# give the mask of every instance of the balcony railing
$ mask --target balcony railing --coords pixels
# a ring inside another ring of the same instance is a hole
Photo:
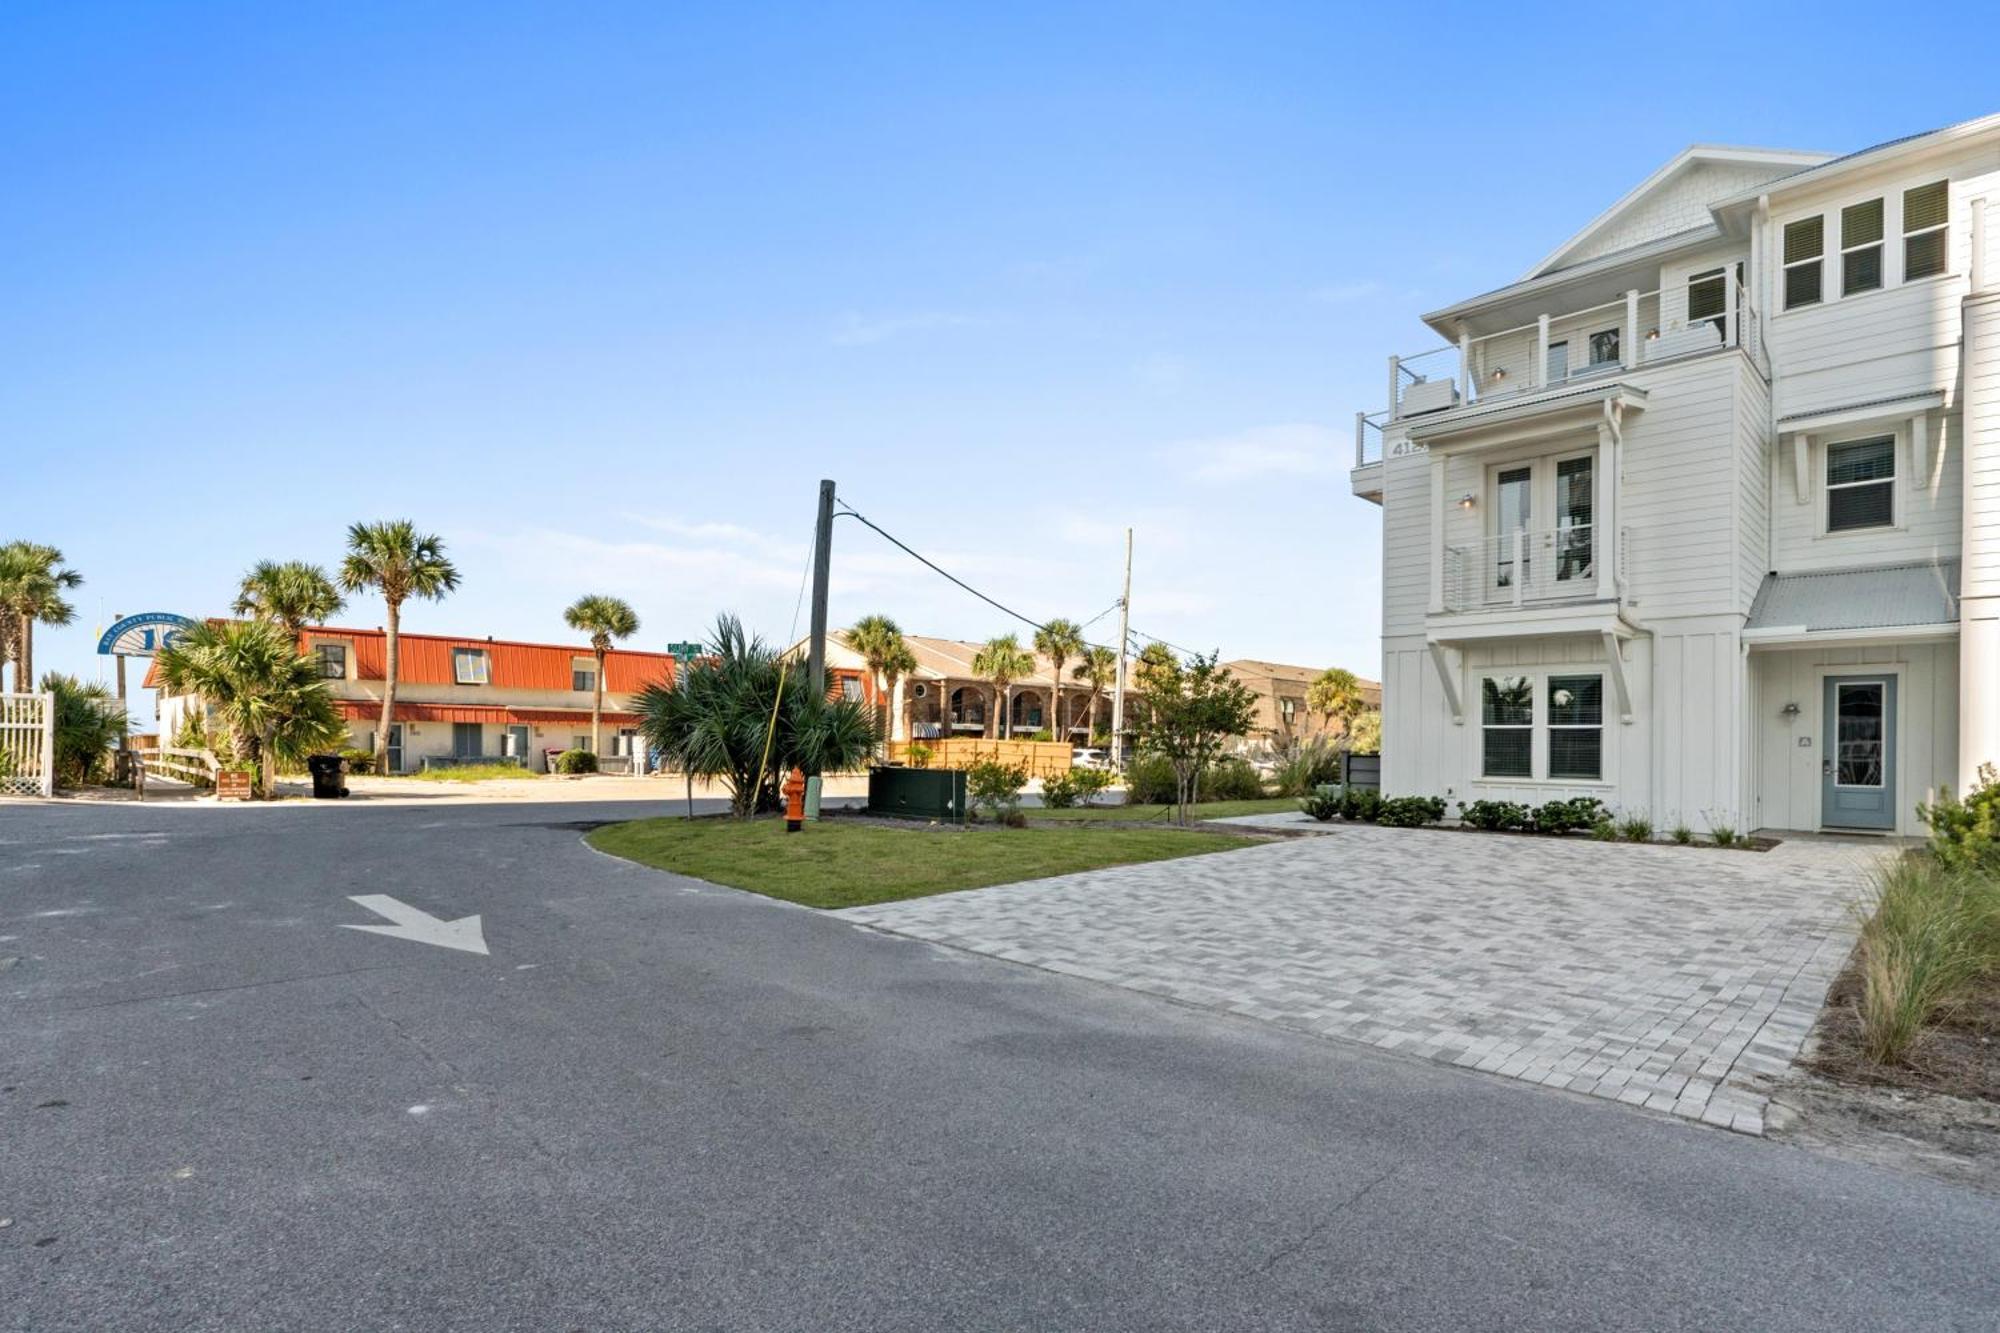
[[[1537,321],[1414,355],[1390,357],[1391,406],[1385,412],[1362,420],[1389,422],[1578,384],[1647,365],[1732,347],[1741,347],[1763,375],[1770,375],[1761,319],[1743,286],[1732,278],[1719,275],[1712,280],[1644,293],[1634,291],[1603,305],[1541,316]]]
[[[1358,468],[1380,462],[1383,457],[1383,438],[1382,429],[1388,418],[1388,412],[1379,412],[1372,414],[1357,412],[1355,419],[1355,448],[1354,467]]]
[[[1489,610],[1535,603],[1596,597],[1598,590],[1600,553],[1596,525],[1581,524],[1552,529],[1525,529],[1446,547],[1443,586],[1444,610],[1454,612]]]

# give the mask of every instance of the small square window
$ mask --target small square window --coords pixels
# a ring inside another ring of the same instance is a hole
[[[593,692],[595,688],[596,674],[593,668],[573,667],[572,672],[572,690],[576,692]]]
[[[321,678],[332,680],[346,679],[347,646],[337,643],[320,643],[315,645],[315,653]]]
[[[1895,442],[1892,436],[1830,445],[1827,452],[1827,531],[1834,532],[1890,526],[1894,523]]]
[[[488,658],[485,650],[460,648],[453,650],[454,682],[460,685],[483,685],[489,682]]]
[[[1590,336],[1589,343],[1590,365],[1594,367],[1615,363],[1620,360],[1620,330],[1614,328],[1594,333]]]
[[[862,683],[858,677],[846,676],[840,679],[841,696],[845,701],[857,703],[862,701],[864,697]]]

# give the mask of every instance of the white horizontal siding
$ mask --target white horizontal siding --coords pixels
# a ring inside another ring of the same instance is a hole
[[[1961,547],[1963,519],[1963,439],[1959,413],[1926,413],[1926,470],[1916,472],[1907,416],[1860,424],[1812,440],[1808,448],[1808,484],[1805,502],[1800,503],[1792,444],[1786,442],[1777,461],[1774,491],[1774,567],[1780,571],[1846,568],[1914,560],[1957,557]],[[1895,527],[1836,533],[1825,533],[1824,455],[1828,441],[1894,430],[1898,435],[1899,521]]]

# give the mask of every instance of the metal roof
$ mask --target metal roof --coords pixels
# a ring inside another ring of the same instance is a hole
[[[1950,558],[1863,568],[1766,575],[1754,601],[1745,630],[1799,629],[1809,633],[1940,625],[1958,621],[1959,561]]]

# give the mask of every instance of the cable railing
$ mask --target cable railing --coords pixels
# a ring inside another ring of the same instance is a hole
[[[1521,529],[1446,547],[1443,586],[1445,610],[1457,612],[1519,606],[1525,603],[1593,597],[1597,593],[1598,558],[1595,524],[1576,524],[1553,529]]]

